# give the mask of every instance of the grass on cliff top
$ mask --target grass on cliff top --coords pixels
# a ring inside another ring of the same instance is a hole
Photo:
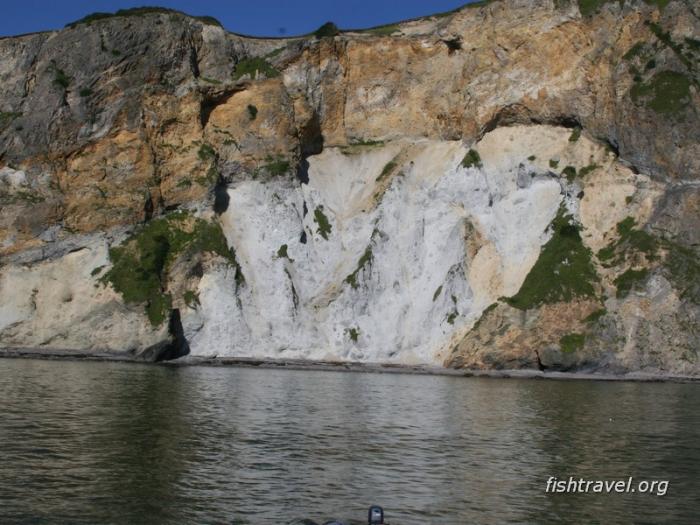
[[[546,303],[569,301],[576,297],[595,297],[593,284],[599,280],[591,258],[591,251],[583,244],[579,231],[579,227],[573,223],[572,217],[566,214],[561,208],[550,227],[553,231],[552,238],[542,247],[539,258],[525,279],[518,293],[514,296],[505,300],[513,307],[524,310]]]
[[[675,115],[680,113],[691,104],[690,89],[691,81],[686,75],[673,71],[663,71],[656,74],[646,82],[635,82],[630,91],[630,96],[635,104],[642,104],[660,114]]]
[[[314,36],[317,38],[332,37],[336,36],[341,33],[339,29],[335,23],[329,21],[325,23],[321,26],[314,32]]]
[[[363,32],[372,34],[376,36],[389,36],[401,30],[399,24],[388,24],[371,28],[361,31]]]
[[[590,16],[598,12],[600,8],[607,4],[612,4],[616,3],[621,6],[625,4],[625,0],[578,0],[579,12],[584,16]],[[649,5],[654,5],[662,10],[671,0],[645,0],[643,1]]]
[[[251,80],[255,80],[260,74],[267,78],[271,78],[279,76],[280,72],[275,67],[262,57],[252,57],[243,59],[237,63],[231,75],[234,80],[237,80],[246,75],[250,76]]]
[[[121,245],[110,248],[109,253],[112,266],[99,280],[104,284],[110,283],[127,304],[143,304],[149,319],[153,326],[159,326],[165,320],[173,298],[165,291],[168,272],[174,261],[184,252],[197,253],[207,252],[217,254],[225,258],[237,267],[235,255],[229,248],[219,225],[195,218],[184,212],[176,212],[164,217],[152,220],[142,227]]]
[[[139,17],[152,14],[162,14],[179,15],[195,19],[205,24],[223,27],[221,23],[213,17],[209,16],[193,16],[177,10],[163,7],[153,6],[145,6],[126,9],[120,9],[113,13],[103,12],[96,12],[88,15],[73,22],[68,23],[65,27],[73,28],[81,24],[89,24],[103,20],[119,17]]]

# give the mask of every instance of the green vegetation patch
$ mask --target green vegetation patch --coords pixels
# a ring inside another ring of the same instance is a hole
[[[364,147],[377,147],[382,146],[386,143],[381,140],[373,140],[357,139],[352,141],[351,141],[349,145],[339,147],[340,151],[345,155],[350,155],[360,153],[362,152]]]
[[[653,5],[659,7],[657,8],[662,9],[666,7],[670,1],[671,0],[644,0],[645,3],[649,5]]]
[[[545,303],[552,303],[562,301],[569,301],[576,297],[595,297],[594,283],[599,280],[591,259],[591,251],[583,244],[579,231],[579,226],[575,225],[571,216],[565,214],[565,210],[562,207],[550,227],[553,231],[552,238],[543,246],[538,259],[516,295],[505,300],[512,306],[522,310],[529,309]]]
[[[578,0],[578,4],[581,15],[586,16],[590,16],[594,14],[599,11],[601,7],[608,3],[611,3],[618,0]]]
[[[253,57],[251,58],[246,58],[237,63],[232,73],[232,79],[237,80],[246,75],[249,75],[254,81],[260,74],[267,78],[273,78],[279,76],[280,72],[275,67],[262,57]]]
[[[579,173],[579,177],[583,178],[584,177],[598,168],[597,164],[591,164],[589,165],[584,167],[580,169]]]
[[[358,261],[356,269],[350,274],[345,278],[345,282],[349,284],[354,289],[358,288],[357,276],[363,269],[367,264],[371,264],[373,259],[373,255],[371,246],[368,246],[365,251],[361,257]]]
[[[376,179],[376,182],[379,182],[391,173],[397,166],[396,158],[394,158],[385,165],[380,174]]]
[[[628,254],[643,253],[649,261],[658,260],[661,254],[665,252],[661,266],[665,274],[678,292],[681,298],[688,300],[696,304],[700,304],[700,257],[695,250],[672,241],[656,237],[640,229],[635,228],[635,220],[631,217],[627,217],[616,226],[620,238],[598,252],[597,257],[605,266],[610,267],[625,263]],[[618,277],[615,281],[618,297],[624,297],[642,281],[648,277],[649,269],[634,270],[629,269]]]
[[[68,88],[72,79],[64,71],[53,64],[52,68],[54,75],[53,83],[58,86],[65,90]]]
[[[667,240],[666,244],[667,254],[664,262],[669,279],[680,293],[681,298],[692,301],[695,305],[700,305],[700,258],[696,252],[692,249]]]
[[[572,333],[561,337],[559,342],[562,353],[572,353],[579,350],[583,348],[585,341],[585,335],[578,333]]]
[[[339,29],[335,23],[329,21],[325,23],[321,26],[314,32],[314,36],[317,38],[332,37],[336,36],[341,33]]]
[[[290,262],[294,262],[294,260],[289,257],[288,252],[288,245],[286,244],[282,244],[279,248],[276,253],[277,258],[285,258]]]
[[[441,285],[435,290],[432,301],[435,302],[441,293],[443,288],[443,286]]]
[[[658,246],[658,242],[656,238],[643,230],[635,228],[635,220],[631,217],[627,217],[616,226],[619,237],[618,240],[603,248],[597,254],[598,259],[605,265],[609,267],[624,262],[626,253],[633,252],[640,252],[645,254],[648,259],[654,259]]]
[[[490,305],[486,308],[483,311],[481,315],[477,321],[474,324],[470,331],[471,332],[478,330],[480,326],[483,321],[491,311],[492,311],[498,306],[498,302],[495,302]]]
[[[572,132],[569,138],[569,142],[577,142],[579,139],[581,135],[581,129],[580,127],[576,127]]]
[[[228,246],[224,235],[219,225],[194,217],[184,212],[177,212],[148,222],[121,245],[110,248],[109,253],[112,266],[99,280],[104,284],[110,283],[127,304],[143,304],[149,319],[153,326],[159,326],[164,321],[171,306],[172,298],[165,290],[168,272],[175,260],[183,253],[215,253],[225,258],[238,269],[235,254]]]
[[[256,106],[248,103],[247,108],[249,119],[252,121],[256,119],[258,112],[258,110]]]
[[[592,324],[596,322],[605,315],[607,314],[607,309],[603,307],[597,310],[596,310],[587,316],[583,321],[586,323]]]
[[[371,28],[363,31],[364,32],[372,34],[378,36],[389,36],[396,32],[400,30],[400,26],[397,24],[387,24],[389,25],[384,25]]]
[[[214,159],[216,156],[216,152],[212,146],[208,144],[204,143],[200,145],[197,155],[199,159],[203,161]]]
[[[559,160],[551,159],[549,161],[549,166],[554,169],[558,168],[559,162]]]
[[[80,97],[84,97],[83,98],[91,96],[93,92],[92,91],[90,88],[82,88],[79,92]]]
[[[102,12],[95,12],[73,22],[66,24],[66,27],[73,28],[81,24],[85,24],[89,25],[96,22],[117,17],[138,17],[153,14],[173,14],[185,16],[195,19],[205,24],[223,27],[218,20],[210,16],[192,16],[177,10],[161,7],[143,6],[145,7],[139,7],[119,10],[114,13]]]
[[[623,56],[623,60],[632,60],[638,56],[640,56],[644,53],[645,43],[640,41],[634,44]]]
[[[270,174],[274,176],[279,176],[284,174],[288,172],[290,168],[290,162],[280,155],[276,155],[275,157],[269,156],[266,157],[266,163],[261,168],[265,170]]]
[[[618,298],[622,298],[628,295],[631,290],[638,287],[647,280],[649,273],[648,269],[645,268],[640,270],[628,269],[614,280],[614,283],[617,289],[616,295]]]
[[[470,149],[464,157],[461,162],[461,166],[465,168],[475,167],[482,168],[482,162],[479,154],[475,149]]]
[[[317,232],[326,240],[328,240],[328,235],[332,232],[332,227],[326,216],[323,211],[323,206],[317,206],[314,211],[314,220],[318,225]]]
[[[357,342],[359,337],[360,331],[360,329],[356,327],[351,327],[353,328],[346,328],[345,330],[345,334],[349,336],[349,337],[353,342]]]
[[[564,175],[569,183],[572,183],[575,179],[577,175],[576,169],[574,166],[568,165],[562,171],[562,175]]]
[[[189,308],[194,309],[200,304],[199,298],[198,294],[191,290],[186,290],[183,297],[185,303]]]
[[[673,51],[676,56],[689,70],[693,70],[693,60],[684,54],[682,44],[678,43],[673,40],[670,32],[665,30],[657,23],[649,21],[644,22],[659,40],[665,45]]]
[[[673,71],[663,71],[655,74],[648,82],[636,82],[630,90],[630,96],[635,104],[642,104],[660,114],[677,115],[690,105],[690,87],[691,81],[686,75]]]

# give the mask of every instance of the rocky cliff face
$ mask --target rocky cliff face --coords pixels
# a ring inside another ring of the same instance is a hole
[[[698,261],[700,194],[700,25],[694,1],[564,1],[504,0],[368,31],[283,39],[252,39],[227,33],[213,21],[169,12],[131,11],[115,17],[89,18],[61,31],[0,39],[0,347],[68,349],[156,359],[193,355],[443,364],[450,367],[639,370],[699,374],[700,268]]]

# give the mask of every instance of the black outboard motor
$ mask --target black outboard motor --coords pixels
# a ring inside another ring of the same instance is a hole
[[[384,513],[382,507],[375,505],[369,506],[368,517],[368,525],[384,525]]]

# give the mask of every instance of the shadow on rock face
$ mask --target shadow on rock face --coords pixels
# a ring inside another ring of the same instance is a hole
[[[217,215],[221,215],[228,209],[230,198],[227,191],[228,187],[225,181],[220,177],[214,189],[214,203],[213,207],[214,211]]]

